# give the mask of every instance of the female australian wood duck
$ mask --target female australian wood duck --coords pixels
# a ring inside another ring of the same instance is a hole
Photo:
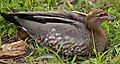
[[[96,45],[96,50],[101,52],[102,51],[107,48],[108,42],[108,38],[106,32],[99,26],[108,19],[113,19],[115,18],[106,12],[100,9],[96,9],[92,11],[87,15],[81,14],[69,12],[59,13],[18,13],[11,13],[9,14],[5,13],[1,13],[1,17],[2,16],[7,20],[21,26],[25,28],[30,35],[35,37],[38,41],[42,41],[40,43],[45,46],[47,46],[56,50],[61,49],[61,53],[65,54],[66,55],[89,55],[93,54],[93,41]]]

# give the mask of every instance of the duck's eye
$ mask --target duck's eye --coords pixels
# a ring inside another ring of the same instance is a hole
[[[106,13],[102,13],[98,14],[99,17],[108,16],[108,14]]]

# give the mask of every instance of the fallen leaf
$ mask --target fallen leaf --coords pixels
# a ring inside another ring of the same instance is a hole
[[[20,56],[21,57],[28,53],[29,49],[29,45],[22,40],[20,41],[15,42],[8,44],[4,44],[0,47],[2,48],[0,52],[0,58],[8,58],[19,57]]]

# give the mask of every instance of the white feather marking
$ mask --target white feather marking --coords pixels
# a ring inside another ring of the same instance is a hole
[[[55,39],[55,36],[50,36],[47,38],[51,39]]]

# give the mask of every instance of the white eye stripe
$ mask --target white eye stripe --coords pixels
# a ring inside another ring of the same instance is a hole
[[[100,13],[96,16],[102,17],[103,16],[108,16],[108,14],[106,13]]]

